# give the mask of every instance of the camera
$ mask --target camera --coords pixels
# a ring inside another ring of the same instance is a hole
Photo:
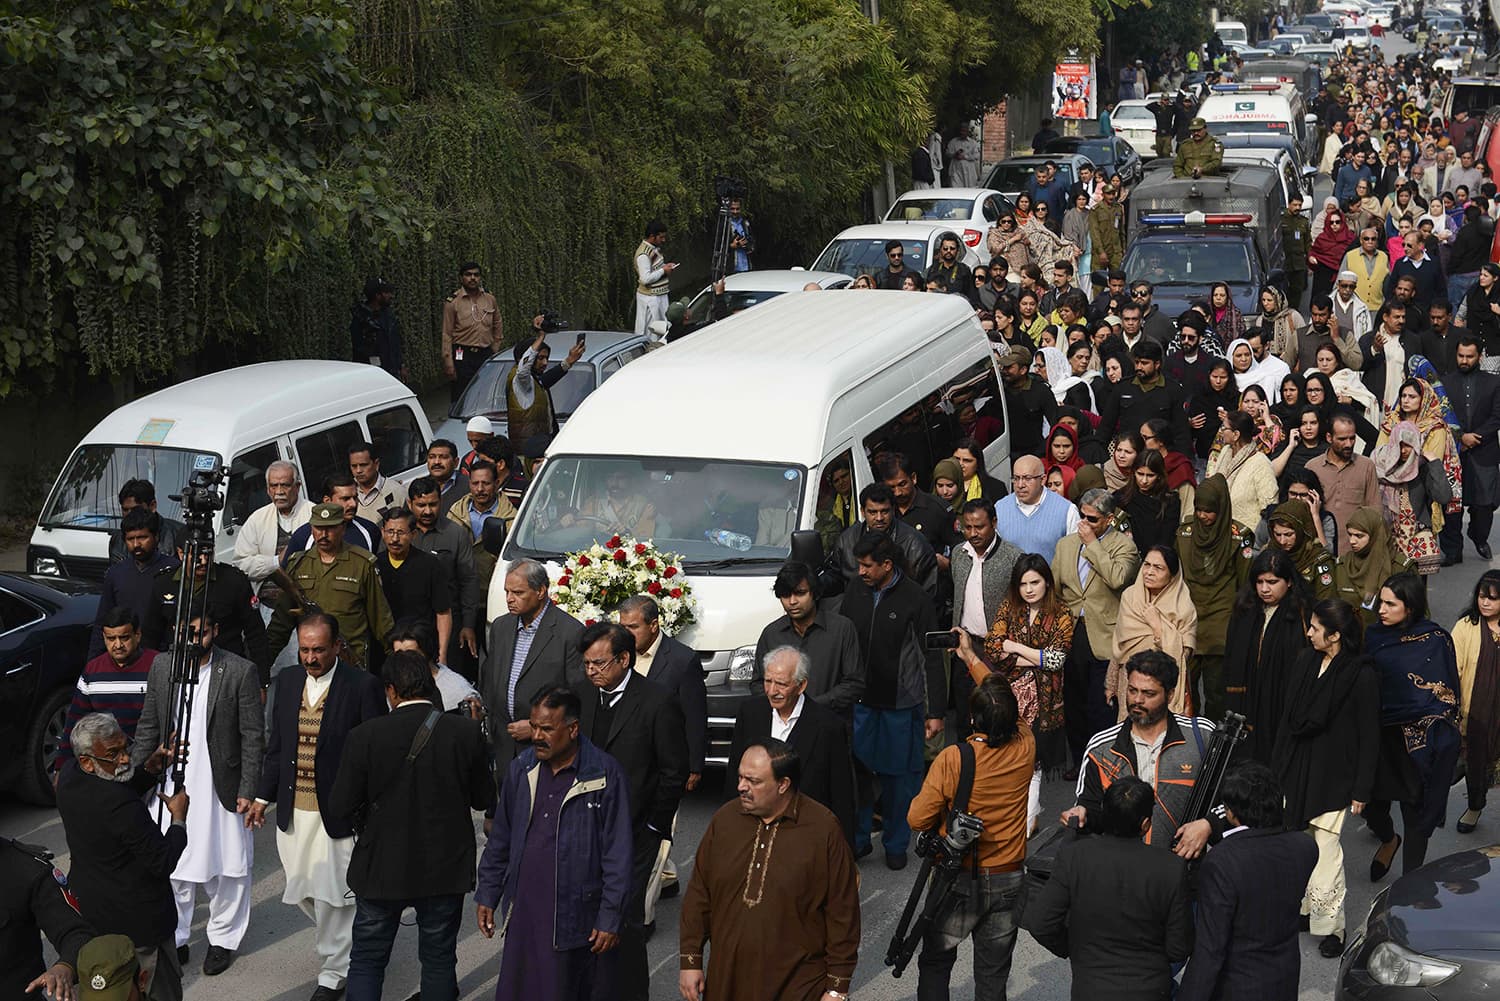
[[[188,483],[178,495],[171,495],[171,499],[179,501],[184,523],[191,528],[211,528],[214,515],[225,507],[225,497],[221,489],[225,478],[225,473],[212,456],[198,456]]]
[[[950,814],[947,833],[942,835],[936,827],[923,833],[917,838],[916,851],[919,856],[931,860],[935,866],[954,872],[960,869],[965,855],[973,847],[983,830],[983,820],[970,813],[955,811]]]
[[[549,334],[569,329],[569,322],[553,309],[543,309],[539,311],[542,318],[540,325],[541,331]]]
[[[714,181],[716,198],[723,203],[735,199],[743,200],[747,197],[748,187],[743,180],[722,175],[715,177]]]

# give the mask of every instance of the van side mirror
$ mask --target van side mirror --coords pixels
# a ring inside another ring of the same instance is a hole
[[[481,544],[485,551],[494,556],[499,556],[507,537],[507,525],[501,518],[491,516],[486,518],[481,529]]]
[[[791,533],[789,560],[802,562],[812,567],[818,567],[823,563],[824,555],[820,533],[814,530],[796,530]]]

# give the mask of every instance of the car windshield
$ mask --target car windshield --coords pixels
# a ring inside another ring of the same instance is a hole
[[[181,521],[181,505],[169,494],[180,493],[191,477],[195,461],[200,456],[207,456],[217,465],[222,465],[222,458],[214,453],[138,445],[89,444],[82,447],[75,453],[58,480],[40,523],[47,527],[116,530],[122,517],[117,494],[128,480],[146,479],[155,487],[158,515]]]
[[[1234,284],[1249,284],[1252,280],[1251,264],[1246,244],[1224,240],[1206,240],[1181,237],[1181,242],[1138,241],[1129,249],[1124,264],[1125,273],[1150,281],[1154,285],[1204,285],[1218,280]]]
[[[1032,162],[1002,162],[994,166],[984,186],[1005,192],[1018,192],[1023,190],[1037,168],[1047,161],[1039,160]],[[1058,176],[1069,188],[1075,182],[1072,162],[1060,159],[1055,161],[1058,168]]]
[[[729,314],[737,313],[783,294],[779,291],[752,291],[730,290],[725,292],[723,299]],[[712,323],[713,304],[713,294],[711,288],[701,293],[689,305],[684,316],[684,324],[691,327]]]
[[[874,275],[888,266],[885,248],[888,238],[834,240],[811,266],[811,270],[839,272],[849,275]],[[925,272],[928,247],[928,241],[903,239],[903,262],[907,269]]]
[[[476,374],[460,399],[449,412],[449,417],[466,420],[477,415],[503,415],[507,412],[506,387],[515,364],[511,357],[489,360]],[[572,367],[558,382],[549,387],[554,412],[560,419],[570,415],[595,388],[595,377],[592,365],[582,363]]]
[[[899,222],[904,221],[966,221],[972,218],[974,211],[974,198],[927,197],[902,197],[889,211],[885,221]]]
[[[799,524],[806,470],[798,465],[678,458],[631,458],[563,455],[547,459],[527,495],[512,538],[517,555],[554,560],[618,535],[647,540],[662,550],[679,553],[690,568],[695,564],[700,571],[783,562],[790,553],[791,533]]]
[[[1154,116],[1142,105],[1124,105],[1116,108],[1111,115],[1113,122],[1117,125],[1128,122],[1143,122],[1154,123]]]

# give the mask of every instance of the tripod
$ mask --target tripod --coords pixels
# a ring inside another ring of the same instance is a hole
[[[952,865],[935,865],[933,859],[925,858],[884,958],[884,964],[892,968],[892,976],[899,979],[932,923],[944,916],[955,901],[956,893],[955,886],[961,860]],[[924,886],[927,890],[926,899],[918,915],[917,910]]]
[[[168,719],[162,730],[170,747],[170,768],[163,770],[162,783],[172,794],[185,788],[188,749],[199,680],[199,660],[208,651],[203,638],[212,625],[208,620],[208,593],[214,553],[214,514],[225,506],[221,490],[223,470],[201,456],[192,478],[181,494],[170,496],[181,503],[186,530],[182,544],[181,580],[171,643]],[[158,799],[157,818],[160,823],[163,804]],[[204,572],[199,580],[200,565]]]
[[[744,199],[746,187],[742,181],[721,176],[714,180],[718,205],[711,242],[710,281],[715,284],[734,270],[735,252],[732,246],[735,235],[730,209],[731,201]]]

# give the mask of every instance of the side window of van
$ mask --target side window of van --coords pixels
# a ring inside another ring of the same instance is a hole
[[[414,414],[408,405],[403,404],[391,408],[371,413],[367,418],[372,443],[376,448],[381,464],[382,471],[388,475],[396,474],[424,463],[428,443]]]
[[[825,552],[831,552],[841,532],[859,518],[856,493],[854,486],[852,450],[846,450],[842,454],[823,463],[818,486],[815,526],[820,535]]]
[[[268,465],[281,458],[277,443],[273,441],[244,451],[234,458],[230,465],[226,499],[227,518],[237,525],[243,525],[250,514],[255,510],[269,502],[265,478]]]
[[[987,359],[976,363],[949,380],[942,390],[942,398],[954,424],[955,439],[975,438],[983,448],[1005,432],[1005,413],[993,366]]]
[[[930,490],[932,471],[936,462],[951,455],[958,436],[952,416],[943,406],[940,393],[935,392],[912,404],[894,418],[874,430],[865,437],[863,445],[872,468],[881,455],[887,453],[900,453],[910,462],[921,489]]]
[[[295,442],[296,451],[302,468],[305,494],[310,498],[321,500],[323,480],[334,472],[348,472],[348,446],[363,440],[363,433],[358,424],[351,421],[345,423],[327,427],[297,438]]]

